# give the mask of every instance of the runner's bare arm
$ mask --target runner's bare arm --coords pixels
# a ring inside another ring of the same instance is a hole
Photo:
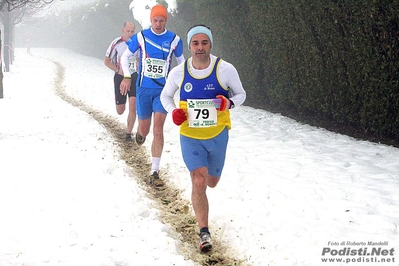
[[[118,69],[112,62],[111,58],[110,58],[106,56],[104,60],[104,65],[106,66],[113,71],[116,72]]]

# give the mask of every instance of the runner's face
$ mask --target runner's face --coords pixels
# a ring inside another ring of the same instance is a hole
[[[124,39],[126,40],[130,39],[131,36],[133,36],[135,29],[135,28],[134,24],[127,23],[129,24],[126,24],[124,28],[122,30]]]
[[[195,34],[191,39],[190,46],[191,56],[192,54],[193,59],[196,58],[200,60],[209,58],[211,47],[211,43],[209,38],[206,34],[200,33],[199,34]]]
[[[164,32],[165,31],[166,23],[166,19],[162,16],[157,16],[153,18],[151,22],[151,26],[154,32],[158,34],[160,34]]]

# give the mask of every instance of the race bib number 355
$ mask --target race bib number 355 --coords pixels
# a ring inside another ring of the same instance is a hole
[[[155,79],[165,77],[166,71],[166,61],[161,59],[147,58],[146,60],[145,58],[144,72],[144,76],[148,77],[149,78],[153,78]]]
[[[187,99],[188,122],[189,127],[208,127],[217,125],[217,111],[214,104],[213,99]]]

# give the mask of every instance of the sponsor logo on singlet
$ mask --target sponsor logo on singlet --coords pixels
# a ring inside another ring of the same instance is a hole
[[[184,86],[184,90],[187,92],[191,92],[193,88],[193,85],[189,82],[187,82]]]

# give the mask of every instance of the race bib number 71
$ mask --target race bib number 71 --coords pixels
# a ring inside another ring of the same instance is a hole
[[[189,127],[195,127],[199,128],[208,127],[217,125],[217,111],[214,104],[213,99],[187,99],[188,122]]]

